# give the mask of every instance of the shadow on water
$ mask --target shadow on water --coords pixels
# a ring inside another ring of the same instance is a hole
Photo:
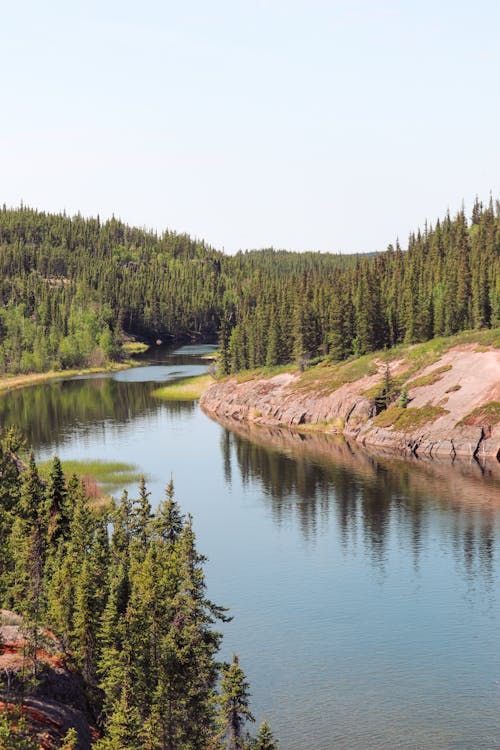
[[[279,526],[294,515],[306,540],[314,540],[321,529],[327,527],[329,515],[334,512],[342,543],[347,549],[362,534],[364,544],[370,548],[375,561],[383,562],[388,535],[394,527],[403,529],[417,563],[421,552],[423,531],[429,524],[429,512],[445,517],[453,546],[462,558],[465,570],[473,574],[477,565],[485,576],[492,567],[496,516],[500,507],[500,464],[495,460],[481,466],[474,460],[457,462],[401,458],[370,453],[337,437],[321,434],[303,434],[286,429],[261,427],[224,420],[225,431],[222,436],[221,447],[226,480],[230,481],[236,465],[244,484],[259,483],[270,506],[273,519]]]

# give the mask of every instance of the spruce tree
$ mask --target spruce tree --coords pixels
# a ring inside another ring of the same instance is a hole
[[[54,456],[45,492],[46,513],[48,521],[47,538],[48,545],[51,547],[55,545],[58,539],[62,537],[67,538],[69,530],[70,513],[67,507],[67,495],[65,478],[59,458]]]
[[[252,750],[278,750],[279,744],[277,740],[275,739],[267,720],[264,720],[260,726],[258,732],[255,742],[252,745]]]
[[[220,720],[227,750],[241,750],[245,747],[244,734],[244,726],[248,721],[253,722],[255,720],[249,708],[249,687],[242,669],[239,664],[238,657],[234,655],[232,664],[225,663],[222,667],[222,676],[220,688]]]

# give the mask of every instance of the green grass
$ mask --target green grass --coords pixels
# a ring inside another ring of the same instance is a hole
[[[123,349],[124,353],[128,355],[142,353],[146,351],[150,348],[148,344],[141,342],[135,342],[132,341],[123,343]]]
[[[486,425],[493,426],[500,422],[500,402],[493,401],[480,406],[473,410],[460,421],[456,426],[481,426]]]
[[[440,406],[434,406],[430,404],[426,404],[425,406],[419,408],[411,407],[404,409],[402,414],[398,418],[396,422],[396,429],[403,431],[419,427],[430,422],[432,422],[449,411]]]
[[[296,366],[291,363],[283,365],[279,365],[271,367],[263,367],[239,371],[239,372],[223,376],[218,378],[218,382],[225,382],[231,380],[236,380],[237,383],[243,383],[262,378],[270,378],[276,375],[284,372],[293,373],[297,370]]]
[[[373,418],[373,423],[375,426],[385,428],[393,426],[401,414],[403,413],[404,409],[394,404],[392,404],[386,409],[381,412]]]
[[[452,369],[452,365],[448,364],[435,369],[431,373],[415,378],[417,379],[412,380],[407,383],[407,389],[432,385],[441,380],[444,373]]]
[[[214,381],[211,375],[204,374],[202,375],[183,379],[153,391],[151,395],[166,400],[198,400],[204,392]]]
[[[119,490],[130,484],[138,482],[141,475],[137,466],[123,462],[109,462],[98,460],[82,461],[72,460],[62,462],[62,468],[67,478],[75,474],[82,479],[92,479],[98,484],[104,494],[109,494],[114,491]],[[49,460],[37,464],[40,474],[44,479],[48,479],[52,462]]]
[[[373,424],[379,427],[389,427],[393,426],[395,430],[404,431],[417,428],[435,420],[449,411],[439,406],[434,406],[429,403],[424,406],[419,408],[411,407],[405,408],[394,405],[390,405],[387,409],[378,414],[373,420]]]
[[[5,390],[12,390],[41,383],[52,380],[64,378],[65,379],[81,375],[119,371],[123,370],[143,364],[132,359],[127,359],[127,361],[119,363],[113,362],[101,367],[86,367],[62,370],[53,370],[42,373],[12,374],[4,374],[0,376],[0,391]]]
[[[377,372],[377,367],[375,361],[378,353],[370,353],[356,359],[352,359],[338,364],[332,364],[325,360],[325,361],[314,367],[309,369],[302,373],[296,387],[303,391],[314,391],[326,395],[333,392],[346,383],[351,383],[364,377],[372,375]]]

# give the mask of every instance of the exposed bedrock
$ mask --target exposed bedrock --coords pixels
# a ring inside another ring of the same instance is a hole
[[[397,428],[397,423],[387,427],[376,425],[374,399],[367,394],[383,378],[382,365],[377,373],[343,385],[330,392],[324,380],[309,379],[305,387],[299,373],[283,373],[270,377],[253,378],[239,383],[236,377],[214,383],[202,396],[200,403],[203,410],[217,418],[251,422],[262,425],[296,427],[341,434],[364,445],[410,454],[441,457],[498,458],[500,454],[500,424],[490,423],[488,414],[471,417],[484,405],[500,401],[500,350],[476,351],[469,347],[451,349],[419,374],[426,377],[435,370],[441,370],[433,383],[408,388],[409,406],[416,410],[439,406],[441,412],[415,427]]]

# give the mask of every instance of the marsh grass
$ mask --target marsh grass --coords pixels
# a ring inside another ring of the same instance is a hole
[[[122,348],[125,354],[129,355],[134,354],[143,353],[151,347],[147,344],[142,342],[129,341],[124,343]]]
[[[95,502],[102,501],[107,502],[111,494],[118,491],[131,484],[138,483],[141,476],[137,466],[123,462],[109,462],[98,460],[85,461],[81,460],[70,460],[61,462],[64,473],[67,478],[75,474],[84,482],[88,494]],[[47,480],[49,476],[52,463],[52,460],[37,463],[41,477]]]
[[[153,391],[151,395],[164,400],[198,400],[207,388],[215,381],[211,375],[207,374],[196,376],[176,381],[171,384],[162,387]]]

